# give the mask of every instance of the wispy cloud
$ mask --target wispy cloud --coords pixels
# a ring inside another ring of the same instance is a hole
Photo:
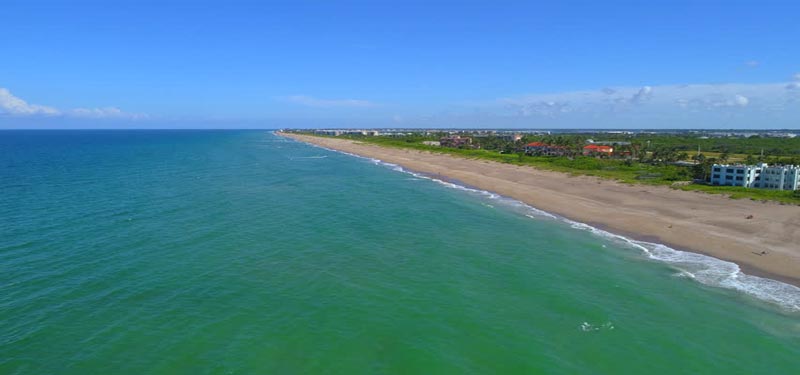
[[[13,95],[8,89],[0,88],[0,110],[5,113],[13,115],[47,115],[51,116],[60,114],[60,111],[54,108],[46,106],[26,103],[26,101]]]
[[[652,98],[653,94],[653,89],[649,86],[644,86],[638,90],[635,94],[631,96],[629,102],[635,104],[639,104],[647,101]]]
[[[800,73],[798,73],[793,75],[793,82],[788,83],[785,87],[788,90],[796,90],[800,91]]]
[[[101,119],[105,118],[126,119],[135,119],[146,118],[148,115],[125,112],[115,107],[95,108],[79,108],[63,110],[48,106],[34,104],[30,104],[24,100],[14,95],[6,88],[0,88],[0,114],[5,114],[15,116],[58,116]]]
[[[106,107],[104,108],[78,108],[70,110],[68,114],[75,117],[93,118],[100,119],[106,118],[129,119],[141,119],[150,117],[144,114],[125,112],[115,107]]]
[[[791,81],[759,84],[697,84],[659,85],[632,87],[616,86],[587,90],[533,94],[501,98],[481,103],[470,103],[471,108],[475,108],[488,116],[499,116],[490,122],[497,124],[504,123],[520,126],[565,127],[739,127],[796,127],[800,112],[800,77],[792,77]]]
[[[354,99],[323,99],[305,95],[293,95],[282,98],[285,100],[292,103],[310,107],[325,108],[348,107],[374,107],[376,104],[366,100]]]
[[[699,84],[632,87],[608,87],[594,91],[592,90],[530,95],[498,99],[496,102],[517,115],[525,116],[540,115],[551,117],[558,114],[589,113],[652,112],[676,111],[680,110],[707,111],[733,110],[743,108],[749,108],[753,110],[771,110],[784,107],[789,103],[794,102],[794,97],[785,91],[799,89],[798,81],[786,83],[764,84]]]

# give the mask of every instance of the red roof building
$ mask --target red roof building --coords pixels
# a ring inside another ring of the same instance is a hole
[[[610,156],[613,152],[613,146],[591,144],[583,147],[583,155],[588,156],[597,155],[601,155]]]
[[[555,145],[551,145],[540,142],[531,142],[526,145],[525,149],[525,153],[529,155],[535,155],[539,156],[543,155],[548,156],[563,156],[569,154],[569,150],[567,147]]]

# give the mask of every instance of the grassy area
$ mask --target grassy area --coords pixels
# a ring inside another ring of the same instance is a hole
[[[729,196],[732,199],[746,199],[766,201],[776,201],[788,204],[800,204],[800,193],[791,191],[787,191],[738,187],[726,186],[715,186],[695,184],[677,187],[682,190],[693,191],[699,191],[712,194],[721,194]]]
[[[503,154],[497,151],[478,149],[458,149],[424,145],[420,142],[384,137],[359,138],[359,141],[393,147],[407,148],[425,151],[455,155],[467,158],[489,160],[510,164],[534,166],[543,169],[579,175],[588,175],[617,180],[629,183],[638,183],[668,185],[678,181],[685,181],[690,180],[691,176],[687,168],[668,165],[657,166],[639,163],[627,163],[621,160],[607,159],[579,156],[572,159],[563,157],[529,156],[518,154]]]
[[[748,155],[746,154],[728,154],[727,162],[731,163],[744,162]],[[713,158],[718,159],[724,153],[718,152],[701,152],[701,154],[708,158]],[[697,151],[687,152],[690,160],[697,155]]]
[[[655,148],[665,147],[694,154],[699,146],[704,154],[711,152],[719,154],[724,152],[741,157],[750,155],[756,156],[762,153],[769,156],[800,157],[800,137],[790,138],[750,137],[718,137],[704,138],[688,134],[640,134],[622,137],[618,135],[598,134],[592,136],[596,140],[616,140],[622,138],[628,141],[649,145]]]

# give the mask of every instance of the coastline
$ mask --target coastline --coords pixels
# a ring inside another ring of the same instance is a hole
[[[637,241],[662,244],[676,250],[700,254],[735,263],[740,269],[745,274],[773,280],[798,287],[800,287],[800,278],[775,273],[767,271],[750,264],[729,260],[700,248],[685,248],[658,237],[650,236],[623,230],[612,230],[602,223],[592,222],[588,222],[585,224],[595,227],[604,231],[613,232],[617,234]]]
[[[775,280],[800,287],[800,228],[800,207],[744,200],[733,200],[726,197],[654,186],[629,185],[587,176],[578,176],[483,160],[476,160],[413,150],[390,148],[348,140],[279,133],[299,141],[399,165],[404,168],[445,180],[454,180],[476,188],[497,193],[550,213],[612,233],[622,235],[636,241],[659,243],[677,250],[706,255],[737,264],[746,274]],[[767,255],[758,255],[765,250]]]

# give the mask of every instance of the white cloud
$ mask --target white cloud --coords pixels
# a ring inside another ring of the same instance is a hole
[[[79,108],[67,110],[61,110],[47,106],[31,104],[13,95],[8,89],[0,88],[0,114],[8,114],[18,116],[62,116],[88,118],[97,118],[136,119],[148,117],[146,115],[129,113],[123,111],[115,107],[97,108]]]
[[[528,117],[533,116],[551,117],[560,115],[585,114],[658,113],[681,110],[702,111],[728,111],[745,108],[756,110],[764,110],[781,108],[793,98],[785,93],[786,89],[800,89],[800,81],[787,84],[699,84],[632,87],[609,87],[594,91],[578,91],[544,94],[538,94],[498,99],[496,103],[501,104],[515,115]]]
[[[652,87],[648,86],[643,86],[637,93],[632,96],[630,102],[635,103],[633,104],[638,104],[648,100],[652,97],[652,91],[653,91]]]
[[[749,67],[750,68],[755,68],[759,66],[760,66],[760,62],[755,60],[752,60],[745,62],[745,66]]]
[[[479,107],[482,112],[498,117],[486,122],[527,127],[571,127],[575,128],[599,126],[604,127],[740,127],[745,128],[768,127],[796,127],[800,112],[800,81],[778,83],[752,84],[698,84],[658,85],[634,87],[614,86],[601,89],[547,93],[502,98],[470,105]]]
[[[701,96],[697,96],[690,99],[677,99],[676,102],[682,108],[689,108],[693,110],[705,110],[709,111],[716,110],[721,110],[747,107],[751,101],[748,97],[739,94],[731,95],[723,93],[712,93],[710,94]]]
[[[569,101],[554,101],[550,100],[528,101],[522,101],[509,101],[508,106],[511,110],[516,111],[518,115],[525,116],[539,115],[547,117],[553,117],[559,114],[572,112]]]
[[[61,112],[54,108],[40,105],[30,104],[22,99],[15,96],[7,89],[3,88],[0,88],[0,109],[4,113],[15,115],[59,115]]]
[[[355,99],[322,99],[304,95],[294,95],[292,96],[285,97],[285,100],[292,103],[312,107],[324,108],[347,107],[371,107],[376,105],[370,101]]]
[[[735,106],[744,107],[748,105],[750,100],[746,97],[742,95],[736,95],[734,98],[733,103]]]
[[[601,90],[602,92],[608,95],[611,95],[617,92],[613,89],[609,87],[606,87]]]
[[[102,119],[103,118],[117,118],[136,119],[147,118],[148,115],[125,112],[115,107],[106,107],[104,108],[79,108],[73,109],[68,112],[69,115],[77,117],[92,118]]]
[[[792,76],[792,77],[794,81],[800,81],[800,73],[797,73]]]

